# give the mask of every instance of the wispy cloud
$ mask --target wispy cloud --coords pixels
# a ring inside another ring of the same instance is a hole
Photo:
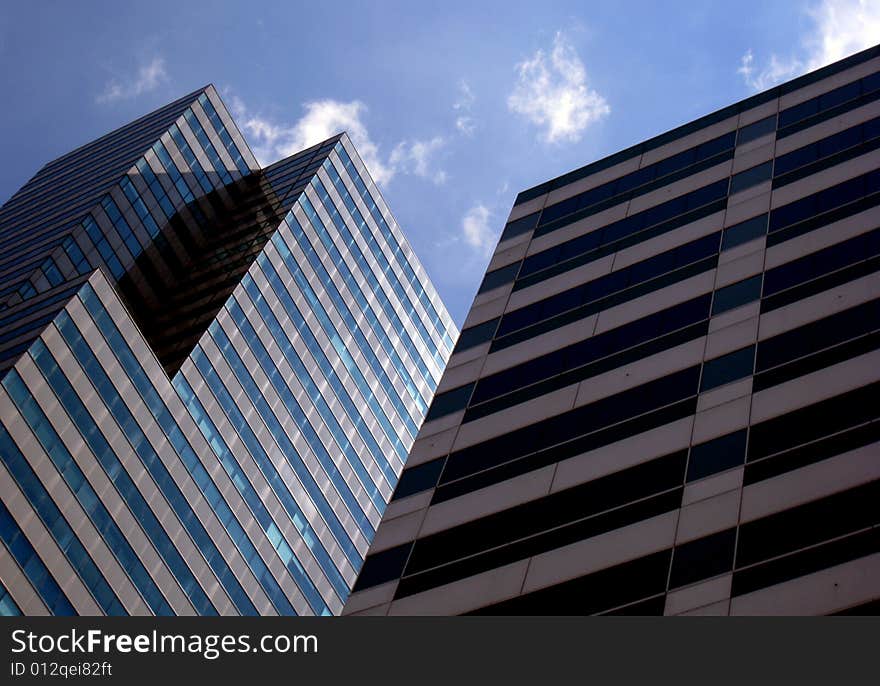
[[[577,141],[588,126],[608,115],[611,110],[605,98],[587,85],[587,77],[584,65],[574,48],[561,32],[557,32],[549,55],[540,49],[529,59],[517,65],[518,80],[507,102],[510,110],[521,115],[540,128],[542,138],[549,143],[564,141]]]
[[[490,226],[491,211],[484,204],[477,204],[469,209],[463,217],[461,228],[463,241],[482,257],[487,257],[493,249],[497,241],[498,235]]]
[[[783,59],[774,54],[771,55],[767,64],[759,69],[755,67],[753,51],[749,49],[742,57],[740,66],[737,71],[752,90],[761,91],[791,78],[804,71],[803,65],[799,60],[791,58]]]
[[[443,184],[448,179],[445,170],[435,168],[434,159],[437,152],[445,146],[446,142],[444,138],[437,136],[427,140],[402,141],[394,148],[389,158],[389,166],[396,171],[400,171],[428,179],[437,185]]]
[[[465,136],[472,136],[476,129],[476,122],[470,113],[475,99],[475,97],[467,81],[463,79],[459,83],[459,96],[453,105],[453,108],[457,114],[455,122],[456,129]]]
[[[766,61],[758,66],[751,48],[742,56],[740,66],[737,71],[751,90],[760,91],[801,74],[816,69],[880,42],[880,4],[874,0],[821,0],[819,4],[805,7],[804,11],[810,20],[811,28],[801,39],[802,48],[798,53],[782,56],[772,53]]]
[[[439,135],[424,140],[414,139],[399,142],[386,157],[372,138],[364,121],[368,106],[357,100],[346,102],[329,99],[304,103],[304,115],[293,124],[280,124],[249,109],[241,99],[226,89],[226,94],[237,123],[244,132],[254,154],[263,166],[316,144],[343,131],[347,132],[376,183],[385,185],[398,173],[415,175],[439,185],[447,181],[447,173],[437,166],[436,158],[448,141]]]
[[[156,57],[147,64],[141,66],[138,70],[137,74],[123,80],[113,79],[106,84],[103,92],[97,96],[96,101],[101,104],[106,104],[121,100],[130,99],[155,89],[164,82],[168,80],[164,59]]]

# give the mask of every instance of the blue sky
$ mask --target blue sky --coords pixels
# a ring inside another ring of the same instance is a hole
[[[210,81],[217,86],[258,157],[266,164],[346,128],[456,321],[461,325],[517,192],[880,41],[880,1],[840,0],[705,2],[443,2],[208,2],[155,0],[149,3],[97,2],[8,2],[0,6],[0,88],[6,105],[0,109],[0,202],[4,201],[44,163]]]

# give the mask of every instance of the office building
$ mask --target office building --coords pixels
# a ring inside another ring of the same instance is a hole
[[[880,611],[880,135],[880,48],[872,48],[519,194],[345,612],[349,614],[695,614],[718,615],[872,613]]]
[[[3,613],[100,615],[333,614],[341,611],[457,336],[454,325],[346,134],[341,134],[261,170],[215,89],[210,85],[46,165],[0,209],[0,560],[0,609]]]

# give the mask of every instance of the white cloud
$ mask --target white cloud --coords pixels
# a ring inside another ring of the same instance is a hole
[[[488,256],[496,245],[498,234],[490,228],[489,222],[491,215],[490,210],[482,204],[478,204],[468,210],[462,220],[462,235],[466,243],[473,248],[482,256]]]
[[[464,135],[468,136],[472,136],[477,128],[474,119],[469,116],[458,116],[455,121],[455,125],[457,130]]]
[[[293,124],[279,124],[250,110],[240,98],[226,90],[226,94],[237,123],[244,132],[254,154],[263,166],[312,146],[343,131],[347,132],[376,183],[385,185],[398,173],[412,174],[429,180],[438,185],[447,181],[447,172],[436,167],[435,160],[437,154],[446,144],[446,139],[438,136],[425,140],[405,140],[396,145],[387,159],[373,140],[363,120],[368,107],[359,101],[343,102],[330,99],[305,103],[303,116]]]
[[[304,103],[305,114],[293,125],[276,124],[266,118],[250,112],[240,98],[232,96],[231,105],[238,124],[244,131],[255,155],[262,165],[293,154],[344,131],[347,132],[376,183],[385,184],[393,177],[395,170],[382,159],[377,145],[372,140],[362,118],[367,109],[361,101],[342,102],[330,99]]]
[[[751,48],[743,55],[738,72],[751,89],[760,91],[801,74],[816,69],[880,42],[880,4],[874,0],[821,0],[818,5],[810,6],[804,9],[812,24],[810,31],[802,37],[802,49],[799,54],[781,57],[773,53],[762,67],[757,68]]]
[[[453,105],[453,109],[459,113],[455,120],[455,126],[458,131],[466,136],[472,136],[476,129],[476,122],[470,114],[473,103],[476,99],[467,81],[462,79],[459,83],[459,96]]]
[[[402,141],[393,149],[389,159],[389,164],[392,169],[410,173],[430,180],[439,186],[447,180],[447,173],[441,169],[435,169],[432,163],[432,159],[437,151],[443,148],[446,142],[444,138],[437,136],[427,140]]]
[[[549,143],[579,140],[584,130],[592,123],[610,114],[610,107],[604,97],[594,90],[588,89],[585,67],[573,47],[559,31],[555,36],[552,50],[548,56],[540,49],[529,59],[517,65],[518,80],[507,102],[510,110],[522,115],[534,124],[542,128],[542,138]]]
[[[168,79],[164,59],[156,57],[149,63],[140,67],[136,76],[129,78],[122,82],[114,79],[107,83],[103,92],[97,96],[96,101],[101,104],[105,104],[120,100],[133,98],[142,94],[153,90]]]

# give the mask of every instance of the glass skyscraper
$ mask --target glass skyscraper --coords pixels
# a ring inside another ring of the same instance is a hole
[[[342,610],[457,336],[455,326],[345,133],[261,170],[214,88],[209,85],[46,165],[0,209],[0,580],[0,613],[93,615],[334,614]]]
[[[880,613],[880,47],[872,48],[519,194],[345,612],[349,614],[703,614],[710,615]]]

